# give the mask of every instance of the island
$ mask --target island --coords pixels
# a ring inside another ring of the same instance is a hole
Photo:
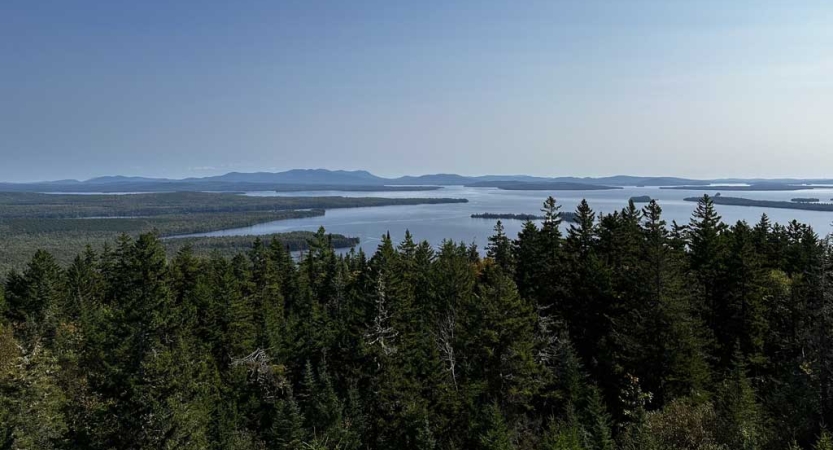
[[[650,196],[646,195],[642,196],[634,196],[629,199],[629,201],[636,203],[649,203],[653,200]]]
[[[737,206],[758,207],[815,211],[833,212],[833,203],[803,203],[783,201],[757,200],[737,197],[716,196],[711,198],[714,204],[722,205]],[[701,201],[701,197],[689,197],[683,200],[693,202]]]
[[[184,248],[188,247],[198,256],[209,256],[215,252],[225,257],[231,257],[242,252],[247,252],[252,249],[254,244],[258,239],[262,242],[268,244],[275,241],[291,252],[306,250],[310,248],[310,242],[314,242],[317,236],[315,232],[309,231],[293,231],[288,232],[257,236],[250,235],[205,237],[194,237],[174,239],[167,239],[163,241],[168,255],[175,255]],[[354,247],[360,243],[360,239],[356,237],[350,237],[339,234],[326,234],[327,241],[336,249],[344,249]]]
[[[683,190],[714,191],[720,190],[723,191],[791,191],[821,189],[833,187],[824,185],[804,185],[794,184],[772,183],[757,183],[759,184],[741,185],[696,185],[666,186],[660,187],[660,189]]]
[[[477,214],[472,214],[471,218],[479,219],[502,220],[511,220],[532,221],[545,219],[545,217],[541,215],[527,214],[501,213],[481,213]],[[571,212],[561,212],[559,215],[564,222],[576,222],[577,220],[575,213]]]
[[[790,201],[797,203],[817,203],[821,202],[819,198],[794,198]]]
[[[592,184],[588,183],[568,182],[535,182],[513,181],[486,181],[466,184],[466,187],[488,187],[497,188],[503,190],[518,190],[541,191],[579,191],[602,190],[612,190],[623,189],[623,187]]]
[[[353,192],[407,192],[430,191],[438,190],[444,188],[441,186],[400,186],[378,185],[315,185],[293,184],[282,184],[275,187],[275,192],[301,192],[305,191],[309,192],[326,191]]]

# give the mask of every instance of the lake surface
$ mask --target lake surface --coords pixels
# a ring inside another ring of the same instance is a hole
[[[384,234],[389,232],[396,243],[402,239],[406,230],[410,230],[416,240],[426,240],[436,247],[445,239],[477,244],[482,250],[493,231],[495,220],[470,218],[471,213],[517,213],[538,214],[547,195],[553,195],[562,207],[562,211],[573,211],[581,200],[586,198],[595,211],[608,213],[626,206],[629,197],[647,195],[659,201],[665,220],[670,224],[673,219],[682,224],[688,222],[696,204],[682,199],[700,196],[705,192],[701,190],[664,190],[653,187],[630,187],[617,190],[595,191],[512,191],[493,188],[476,188],[457,186],[448,186],[436,191],[410,192],[355,192],[333,191],[295,192],[249,192],[244,195],[257,196],[329,196],[411,198],[447,197],[468,199],[469,203],[336,209],[326,210],[326,216],[270,222],[248,227],[199,234],[194,236],[260,235],[299,230],[314,231],[323,225],[328,232],[361,238],[361,248],[368,252],[374,252]],[[812,226],[821,236],[832,232],[833,212],[715,205],[724,221],[731,224],[743,219],[754,225],[765,212],[773,222],[786,223],[794,219]],[[816,197],[827,203],[833,196],[833,188],[815,190],[754,192],[728,192],[723,195],[755,199],[788,201],[796,197]],[[503,220],[508,235],[513,238],[521,229],[522,221]]]

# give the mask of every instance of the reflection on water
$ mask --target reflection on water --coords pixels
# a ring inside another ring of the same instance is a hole
[[[475,188],[451,186],[434,191],[412,192],[269,192],[252,192],[245,195],[270,196],[336,196],[401,198],[414,197],[444,197],[467,198],[470,202],[462,204],[449,204],[337,209],[326,210],[326,216],[272,222],[243,228],[199,234],[199,236],[258,235],[298,230],[314,230],[323,225],[328,232],[360,237],[362,249],[368,252],[374,251],[382,235],[389,232],[395,241],[401,240],[407,229],[419,240],[426,240],[436,246],[444,239],[474,243],[483,248],[496,222],[489,219],[471,219],[470,215],[476,213],[538,213],[544,199],[549,195],[555,196],[564,211],[572,211],[584,197],[596,212],[609,212],[624,207],[631,196],[647,195],[658,200],[666,222],[687,223],[696,204],[682,200],[702,195],[704,191],[663,190],[652,187],[631,187],[619,190],[599,191],[506,191],[493,188]],[[743,219],[753,225],[765,212],[773,222],[785,223],[794,219],[811,225],[821,236],[830,233],[833,213],[825,212],[716,205],[718,211],[729,224]],[[733,192],[725,195],[766,200],[788,201],[797,196],[797,191],[774,191],[770,192]],[[833,196],[833,189],[819,189],[810,191],[800,191],[801,196],[813,196],[828,202]],[[514,237],[523,225],[520,221],[506,220],[504,224],[509,235]]]

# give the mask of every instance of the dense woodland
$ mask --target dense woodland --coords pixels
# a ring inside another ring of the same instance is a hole
[[[820,185],[819,183],[809,182],[802,184],[778,182],[779,181],[761,182],[754,182],[747,180],[741,182],[750,184],[733,184],[725,185],[710,183],[705,183],[694,185],[660,186],[660,189],[691,190],[707,191],[711,192],[716,190],[721,191],[791,191],[821,189],[826,189],[832,187],[828,185]]]
[[[798,223],[723,224],[708,196],[698,203],[689,224],[664,223],[657,202],[597,217],[584,201],[565,234],[556,201],[545,201],[541,225],[528,221],[517,237],[506,236],[499,221],[483,259],[472,246],[447,242],[436,250],[407,236],[401,243],[384,238],[375,254],[336,254],[322,229],[301,261],[294,261],[280,243],[256,241],[246,255],[197,257],[186,246],[170,261],[157,235],[125,236],[99,253],[89,249],[64,268],[47,252],[36,252],[24,270],[6,274],[0,308],[0,448],[387,449],[832,449],[833,443],[825,428],[833,423],[833,369],[829,246],[810,228]]]
[[[247,252],[254,248],[255,240],[268,241],[276,240],[283,248],[290,252],[301,252],[310,248],[310,243],[316,240],[316,233],[311,231],[293,231],[256,236],[248,235],[232,236],[223,236],[165,239],[163,243],[167,254],[171,257],[187,247],[195,256],[217,256],[232,257],[241,252]],[[346,249],[354,247],[360,243],[360,239],[356,237],[348,237],[341,234],[327,234],[329,244],[335,249]]]
[[[315,197],[267,197],[247,196],[223,193],[188,192],[118,195],[78,195],[0,192],[0,274],[24,267],[34,249],[46,249],[61,265],[68,264],[88,245],[99,251],[105,243],[113,243],[122,233],[136,238],[141,233],[156,232],[161,237],[166,237],[245,227],[272,221],[320,216],[325,215],[325,209],[361,207],[465,202],[465,199],[436,198]],[[251,239],[245,244],[239,239],[202,239],[189,239],[199,254],[210,248],[216,248],[226,253],[232,248],[240,249],[250,246]],[[298,250],[305,243],[306,237],[283,235],[280,240]],[[341,248],[356,243],[337,238],[334,243]],[[167,248],[179,248],[180,244],[168,242]]]
[[[797,210],[818,211],[833,212],[833,204],[829,203],[803,202],[794,200],[788,201],[758,200],[745,198],[724,196],[718,194],[711,199],[716,204],[738,206],[760,207],[767,208],[792,209]],[[700,201],[700,197],[689,197],[683,200],[696,203]]]
[[[466,203],[467,199],[435,198],[395,198],[324,196],[320,197],[250,196],[229,193],[179,192],[115,195],[83,195],[61,194],[19,193],[0,192],[0,219],[28,218],[137,217],[176,214],[217,213],[319,209],[448,203]]]

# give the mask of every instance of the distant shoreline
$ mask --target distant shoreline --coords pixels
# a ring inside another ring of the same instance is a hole
[[[502,190],[533,191],[582,191],[605,190],[619,190],[624,188],[621,186],[612,186],[591,184],[568,182],[534,182],[512,181],[491,181],[487,182],[482,182],[467,184],[466,187],[486,187],[497,188]]]
[[[812,211],[833,212],[833,203],[804,203],[784,201],[758,200],[736,197],[715,196],[710,197],[714,204],[721,205],[735,206],[758,207]],[[688,197],[683,200],[690,202],[698,202],[702,197]]]
[[[697,185],[677,186],[666,186],[660,187],[660,189],[679,190],[714,191],[794,191],[803,190],[826,189],[833,188],[833,186],[823,185],[817,185],[813,186],[809,185],[777,184],[753,184],[748,186],[730,185],[717,185],[701,186]]]
[[[477,214],[473,214],[469,217],[477,219],[502,220],[516,220],[527,221],[542,220],[546,218],[540,215],[528,214],[498,213],[481,213]],[[562,220],[566,222],[576,222],[576,215],[572,212],[561,212],[559,214]]]

